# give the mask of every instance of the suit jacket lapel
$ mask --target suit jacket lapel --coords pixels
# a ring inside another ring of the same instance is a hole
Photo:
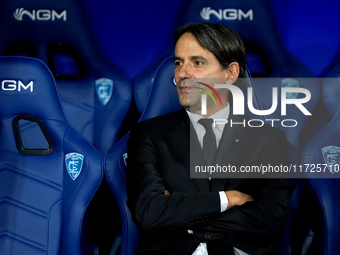
[[[225,126],[221,139],[220,143],[215,156],[215,161],[216,163],[220,162],[224,162],[230,164],[235,164],[241,155],[241,150],[244,144],[241,138],[243,138],[244,132],[246,128],[240,125],[243,124],[237,124],[230,127],[230,120]],[[240,123],[244,120],[239,116],[232,116],[228,120],[232,119],[234,124],[236,122]]]
[[[189,130],[189,119],[186,115],[186,113],[184,109],[183,109],[177,113],[179,114],[174,115],[174,118],[170,119],[168,125],[168,132],[167,134],[169,138],[179,155],[182,159],[185,165],[189,170],[190,158],[190,154],[189,145],[190,141]]]
[[[203,165],[205,164],[203,158],[202,152],[195,132],[193,128],[192,124],[184,108],[180,111],[179,111],[171,121],[169,121],[168,130],[168,136],[174,147],[183,161],[188,171],[190,172],[190,154],[195,155],[201,155],[194,158],[199,160],[195,164]],[[202,178],[196,178],[192,179],[195,183],[199,191],[209,191],[209,184],[208,179]],[[187,181],[186,179],[182,181]]]
[[[242,155],[242,149],[244,146],[246,141],[244,136],[246,128],[241,125],[243,124],[236,124],[231,127],[230,124],[230,120],[232,119],[234,124],[236,122],[241,123],[244,119],[239,116],[230,115],[229,121],[225,126],[221,139],[218,149],[217,149],[214,162],[220,166],[237,166],[237,162]],[[221,191],[224,188],[226,180],[225,178],[212,178],[212,190],[217,190]],[[226,172],[225,177],[228,178],[228,174]]]
[[[168,136],[172,144],[182,159],[188,171],[190,171],[190,155],[200,155],[195,157],[195,165],[204,166],[205,164],[200,146],[191,122],[184,108],[178,114],[174,115],[175,117],[169,121],[168,128]],[[243,124],[236,124],[230,127],[230,120],[226,125],[223,132],[219,146],[216,152],[214,163],[220,166],[237,166],[237,161],[242,155],[242,149],[246,142],[246,140],[244,136],[246,128],[241,125]],[[199,191],[209,191],[209,187],[208,174],[206,178],[196,178],[192,179],[195,183]],[[226,173],[226,178],[213,178],[211,185],[213,191],[221,191],[224,187],[228,176]],[[239,116],[235,116],[231,114],[228,120],[232,119],[234,123],[237,122],[241,123],[244,119]]]

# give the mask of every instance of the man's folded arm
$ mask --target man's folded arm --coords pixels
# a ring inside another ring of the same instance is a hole
[[[202,228],[202,233],[209,232],[214,232],[225,233],[224,238],[235,238],[249,236],[254,240],[259,239],[276,237],[281,235],[285,228],[289,212],[289,206],[291,190],[287,179],[278,178],[276,179],[259,179],[258,184],[261,185],[259,194],[250,194],[255,201],[246,202],[242,205],[234,206],[219,215],[211,222]],[[286,153],[286,141],[284,132],[276,132],[268,141],[268,142],[261,152],[260,163],[274,165],[287,164]]]
[[[126,168],[127,188],[128,199],[127,204],[132,214],[133,219],[136,224],[141,230],[149,232],[159,232],[178,229],[194,229],[199,226],[206,224],[215,218],[220,214],[220,198],[218,192],[192,192],[187,194],[169,191],[171,195],[165,195],[166,188],[158,167],[158,157],[152,140],[142,128],[138,128],[131,131],[128,143],[128,163]]]
[[[288,216],[289,206],[289,199],[290,193],[283,182],[268,179],[267,181],[271,182],[272,186],[276,186],[276,190],[271,189],[263,190],[262,198],[257,198],[252,202],[247,202],[244,204],[239,206],[235,206],[218,215],[215,219],[204,226],[196,233],[198,242],[207,242],[206,237],[209,239],[209,233],[224,233],[220,236],[221,239],[234,240],[238,241],[248,236],[252,240],[255,242],[268,240],[280,236],[284,231]]]
[[[280,234],[284,229],[288,215],[290,191],[287,180],[277,179],[270,179],[262,180],[263,186],[260,193],[254,197],[254,202],[250,201],[241,205],[236,205],[221,213],[220,198],[218,192],[193,192],[186,194],[169,190],[170,195],[164,195],[167,189],[158,168],[158,156],[153,141],[143,129],[139,128],[131,132],[129,141],[128,164],[126,169],[128,197],[128,205],[137,226],[142,230],[149,232],[159,232],[177,229],[192,229],[199,239],[204,237],[206,233],[223,233],[222,238],[237,239],[248,235],[253,238],[273,237]],[[276,142],[272,140],[272,144],[265,149],[263,155],[263,163],[278,163],[279,159],[274,154],[278,153]],[[210,240],[198,240],[201,242]]]

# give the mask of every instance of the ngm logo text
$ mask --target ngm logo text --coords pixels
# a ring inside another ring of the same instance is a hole
[[[52,21],[59,20],[66,21],[67,19],[67,11],[65,10],[59,13],[55,10],[43,9],[36,10],[34,9],[31,11],[26,10],[23,8],[17,8],[15,12],[13,14],[15,19],[19,21],[22,21],[24,16],[26,16],[32,20],[35,21],[35,20],[44,21]]]
[[[34,92],[33,91],[33,81],[31,81],[26,84],[20,80],[5,80],[1,81],[1,90],[4,91],[18,91],[20,92],[25,90],[26,91]]]
[[[203,19],[209,21],[212,15],[216,16],[219,20],[239,20],[246,19],[253,20],[253,10],[251,9],[245,12],[240,9],[223,9],[225,10],[220,9],[217,11],[213,9],[210,8],[212,7],[206,7],[201,10],[200,14]]]

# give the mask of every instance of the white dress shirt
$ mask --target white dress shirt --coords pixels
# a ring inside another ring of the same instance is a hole
[[[197,134],[197,135],[201,148],[203,147],[203,138],[206,131],[204,127],[200,124],[198,122],[203,116],[196,114],[187,111],[189,117]],[[214,119],[229,119],[230,109],[229,103],[227,106],[209,117],[209,118]],[[216,137],[217,149],[221,139],[225,125],[226,124],[217,124],[212,127],[214,133]],[[219,191],[221,209],[220,210],[221,213],[227,209],[228,205],[228,200],[226,195],[224,191]],[[192,255],[208,255],[207,247],[206,243],[200,243]],[[250,255],[242,251],[234,247],[234,251],[235,255]],[[193,233],[192,229],[187,231],[192,234]]]

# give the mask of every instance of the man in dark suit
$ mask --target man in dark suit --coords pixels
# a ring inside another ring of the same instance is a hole
[[[283,179],[231,178],[190,178],[190,160],[193,154],[198,155],[194,161],[199,165],[217,164],[221,166],[233,165],[238,169],[242,166],[261,165],[278,165],[286,163],[285,152],[286,141],[284,132],[267,125],[258,128],[224,125],[209,128],[199,119],[216,118],[232,119],[236,122],[241,122],[240,117],[233,115],[228,103],[229,90],[217,90],[222,104],[214,104],[208,101],[207,114],[200,115],[202,90],[190,88],[190,80],[202,78],[212,78],[234,83],[239,78],[245,77],[245,49],[237,33],[232,29],[223,25],[204,23],[190,23],[175,32],[175,76],[179,101],[183,107],[181,111],[157,117],[137,124],[131,131],[128,143],[128,160],[126,169],[128,204],[134,221],[141,232],[140,241],[137,254],[210,254],[277,254],[277,242],[284,229],[288,215],[290,195],[288,181]],[[218,147],[208,158],[205,148],[210,141],[209,146]],[[190,133],[196,135],[190,141]],[[210,138],[205,139],[209,132]],[[210,136],[212,128],[214,135]]]

